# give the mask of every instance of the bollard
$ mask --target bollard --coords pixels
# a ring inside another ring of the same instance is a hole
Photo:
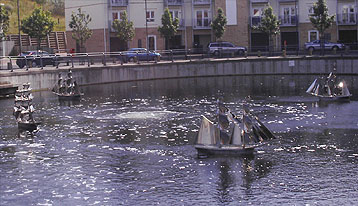
[[[106,62],[105,53],[101,53],[103,54],[103,59],[102,59],[104,67],[105,65],[106,67]]]
[[[73,55],[71,54],[70,53],[71,61],[72,68],[74,68]]]
[[[311,57],[313,53],[313,49],[309,49],[309,54]]]
[[[248,58],[248,56],[247,51],[244,51],[244,57],[247,58]]]
[[[136,55],[134,59],[134,62],[138,63],[136,64],[140,64],[140,62],[138,56],[138,52],[137,50]]]
[[[88,67],[90,67],[90,60],[89,55],[90,54],[86,53],[88,63]]]
[[[286,57],[286,50],[284,50],[286,49],[282,50],[282,56],[285,57]]]
[[[258,53],[258,57],[261,57],[261,51],[259,49]]]
[[[333,54],[336,55],[337,53],[337,48],[335,46],[333,49]]]

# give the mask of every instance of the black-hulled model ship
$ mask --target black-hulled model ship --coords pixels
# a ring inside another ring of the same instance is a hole
[[[80,92],[79,87],[76,81],[74,80],[73,79],[71,70],[69,70],[65,79],[64,80],[61,76],[61,74],[59,74],[59,78],[56,85],[54,87],[52,91],[59,97],[59,99],[65,100],[69,99],[67,100],[79,99],[83,94]]]
[[[248,109],[244,109],[242,117],[236,116],[218,100],[218,124],[215,124],[203,116],[200,129],[197,137],[195,147],[198,152],[198,157],[206,157],[212,155],[232,155],[236,156],[253,154],[255,148],[265,144],[265,140],[274,139],[275,137],[269,129],[254,115],[250,113]]]
[[[320,102],[321,101],[349,101],[352,95],[349,91],[346,82],[343,80],[337,80],[337,77],[331,72],[326,78],[322,77],[320,78],[316,78],[307,90],[306,93],[319,97]]]
[[[18,128],[21,130],[28,130],[30,131],[37,130],[37,126],[41,123],[40,122],[36,122],[33,117],[33,113],[35,110],[32,104],[32,101],[33,97],[31,93],[30,83],[24,83],[22,89],[16,90],[15,96],[14,115],[18,124]]]

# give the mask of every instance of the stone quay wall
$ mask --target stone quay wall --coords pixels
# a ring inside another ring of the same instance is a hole
[[[337,57],[327,57],[296,57],[288,58],[276,57],[221,59],[200,60],[190,61],[186,60],[173,62],[145,63],[137,64],[115,65],[92,65],[91,67],[83,66],[78,66],[74,68],[67,66],[58,69],[45,67],[43,70],[37,68],[27,71],[23,69],[5,72],[0,72],[0,79],[15,85],[20,85],[26,82],[30,82],[34,90],[44,90],[51,89],[57,81],[59,73],[66,74],[68,69],[72,69],[74,79],[81,85],[88,85],[108,83],[121,82],[176,78],[207,77],[244,75],[321,75],[330,73],[335,66],[336,69],[335,74],[354,75],[358,75],[358,58],[351,56]]]

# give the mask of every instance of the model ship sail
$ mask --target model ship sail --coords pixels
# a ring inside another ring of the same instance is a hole
[[[274,139],[275,137],[269,129],[263,125],[263,123],[254,115],[245,109],[241,118],[233,113],[219,101],[218,104],[217,119],[218,123],[215,124],[204,116],[202,116],[202,120],[196,143],[196,148],[198,152],[213,153],[218,153],[223,154],[228,153],[232,153],[236,154],[241,153],[252,152],[254,148],[264,143],[265,140]]]
[[[33,114],[35,110],[32,104],[32,101],[33,97],[31,93],[30,83],[25,83],[24,85],[23,83],[23,88],[16,91],[15,95],[15,99],[13,115],[14,115],[20,129],[27,130],[36,130],[39,123],[34,120],[33,115]]]
[[[73,79],[71,70],[69,70],[67,74],[67,76],[64,80],[61,76],[61,74],[59,74],[59,77],[57,83],[54,87],[52,91],[56,94],[61,98],[77,98],[81,96],[82,95],[80,92],[79,87],[76,81],[74,80]]]
[[[344,80],[340,81],[338,81],[336,76],[331,72],[326,78],[325,80],[322,76],[322,78],[316,79],[313,82],[306,91],[306,93],[308,93],[312,95],[317,96],[322,100],[348,100],[352,96],[348,89],[346,82]]]

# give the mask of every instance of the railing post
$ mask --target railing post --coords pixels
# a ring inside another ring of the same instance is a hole
[[[59,67],[58,57],[55,53],[55,61],[56,69],[60,68]]]
[[[86,53],[88,63],[88,67],[90,67],[90,60],[89,55],[90,54]]]
[[[70,54],[71,59],[71,63],[73,69],[74,68],[73,55],[74,54]]]
[[[40,60],[41,70],[43,70],[43,66],[42,55],[40,55]]]
[[[138,57],[138,50],[136,53],[136,58],[137,64],[140,64],[140,61]]]
[[[27,56],[25,54],[25,61],[26,71],[28,71],[29,67],[28,65]]]
[[[191,54],[190,56],[191,52],[191,49],[188,50],[189,56],[189,60],[191,63]]]
[[[171,62],[174,62],[173,56],[173,52],[174,51],[170,50],[171,60]]]
[[[105,67],[106,65],[106,60],[105,53],[101,53],[103,54],[103,60],[102,58],[103,64]]]
[[[120,64],[123,65],[123,59],[122,52],[120,52]]]
[[[11,57],[9,57],[10,62],[8,64],[8,69],[12,70],[10,71],[13,72],[13,69]]]

